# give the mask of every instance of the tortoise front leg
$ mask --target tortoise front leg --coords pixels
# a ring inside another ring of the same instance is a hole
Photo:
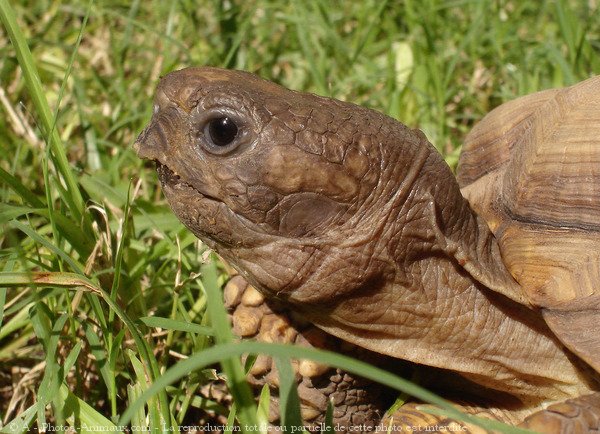
[[[325,422],[325,415],[328,401],[332,401],[334,406],[333,421],[337,432],[373,432],[392,402],[394,396],[388,388],[380,384],[357,377],[338,369],[334,369],[308,360],[292,361],[301,405],[301,414],[308,428],[314,428]],[[267,302],[261,294],[237,274],[227,283],[224,291],[225,303],[231,315],[234,333],[241,338],[280,343],[293,343],[300,346],[321,348],[345,353],[371,363],[390,363],[389,359],[347,343],[329,335],[272,301]],[[258,394],[266,383],[271,389],[271,397],[269,422],[275,424],[279,423],[278,375],[273,361],[269,356],[260,355],[250,370],[248,380]],[[393,360],[394,366],[402,365],[400,361]]]

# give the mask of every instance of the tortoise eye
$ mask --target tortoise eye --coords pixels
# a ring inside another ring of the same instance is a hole
[[[253,143],[257,137],[253,119],[250,115],[235,110],[228,107],[221,107],[205,109],[199,106],[191,113],[191,135],[196,144],[201,148],[200,151],[205,151],[211,154],[225,156],[239,149],[243,150]]]
[[[231,144],[236,138],[238,134],[238,127],[234,121],[229,117],[223,116],[210,120],[206,126],[205,133],[206,137],[210,139],[215,146],[220,147],[225,147]]]

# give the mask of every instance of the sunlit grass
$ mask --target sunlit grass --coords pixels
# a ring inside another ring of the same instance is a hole
[[[262,0],[233,2],[199,1],[38,1],[0,2],[3,26],[0,30],[0,152],[0,387],[2,423],[15,422],[15,433],[42,423],[117,426],[128,406],[155,391],[147,407],[135,407],[130,423],[158,429],[205,415],[201,409],[214,408],[224,420],[235,417],[249,426],[262,419],[241,378],[243,372],[236,352],[221,365],[237,401],[233,413],[214,402],[194,399],[215,374],[200,358],[216,340],[215,354],[229,348],[231,335],[215,295],[227,276],[171,212],[159,191],[153,169],[136,157],[129,146],[151,115],[151,98],[160,75],[188,65],[210,65],[249,70],[287,86],[352,101],[387,113],[411,126],[423,129],[451,165],[455,164],[463,137],[477,119],[505,100],[540,89],[571,84],[600,71],[600,22],[594,2],[565,0],[508,2],[456,1],[390,1],[334,2],[319,0],[286,3]],[[177,365],[175,354],[196,355],[189,364],[201,369],[194,375],[181,375],[189,365]],[[258,346],[280,358],[280,371],[286,372],[285,358],[295,352]],[[169,369],[172,388],[152,386]],[[287,423],[297,423],[292,412]]]

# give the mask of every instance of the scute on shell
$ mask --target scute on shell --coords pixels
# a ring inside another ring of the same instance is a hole
[[[600,77],[595,77],[570,87],[544,91],[509,102],[494,110],[478,124],[467,138],[459,164],[458,178],[463,193],[474,209],[485,219],[498,240],[505,263],[532,304],[541,308],[547,323],[565,345],[600,372],[600,334],[594,332],[600,322]]]

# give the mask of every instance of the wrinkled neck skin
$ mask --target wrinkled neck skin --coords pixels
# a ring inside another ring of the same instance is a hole
[[[369,213],[356,212],[356,221],[345,224],[352,229],[324,239],[314,240],[314,248],[305,239],[295,247],[291,240],[272,237],[261,246],[222,249],[213,245],[226,259],[233,262],[245,276],[263,290],[303,311],[310,320],[327,332],[375,351],[422,364],[454,370],[478,384],[515,395],[527,405],[533,407],[546,400],[556,400],[578,395],[589,390],[585,376],[577,366],[578,360],[565,350],[548,329],[538,311],[528,308],[516,283],[505,268],[496,242],[484,221],[474,214],[460,192],[454,177],[439,155],[429,146],[424,146],[411,160],[410,168],[405,167],[390,154],[382,164],[395,165],[404,172],[400,188],[381,180],[374,195],[378,203],[363,204]],[[263,287],[260,282],[287,275],[276,289]],[[267,271],[291,261],[299,264],[297,269]],[[255,258],[286,258],[291,260],[274,260],[267,266]],[[306,277],[303,267],[312,272]]]

